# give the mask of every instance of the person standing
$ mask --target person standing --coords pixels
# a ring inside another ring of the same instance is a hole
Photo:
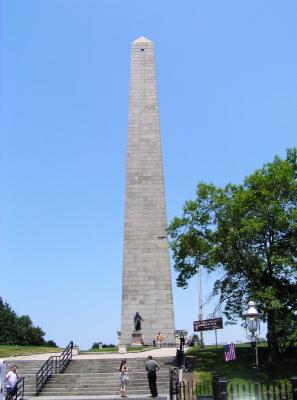
[[[17,369],[17,367],[18,366],[14,365],[10,368],[12,369],[7,373],[5,378],[7,389],[7,399],[12,399],[13,397],[16,393],[17,385],[16,385],[18,380],[21,377]]]
[[[125,359],[124,358],[121,362],[119,369],[120,375],[119,374],[120,380],[120,389],[121,397],[127,397],[127,385],[129,378],[128,373],[127,360]]]
[[[157,345],[159,349],[161,348],[163,340],[163,336],[159,330],[159,332],[157,336]]]
[[[152,398],[153,397],[154,398],[158,397],[157,385],[156,383],[157,379],[157,375],[156,373],[160,368],[160,366],[157,361],[153,360],[152,356],[148,356],[148,361],[147,361],[145,366],[147,373],[149,386]]]

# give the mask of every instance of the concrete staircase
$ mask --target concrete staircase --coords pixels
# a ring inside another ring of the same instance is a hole
[[[49,397],[68,396],[68,398],[76,396],[86,396],[91,397],[96,396],[119,397],[120,390],[119,371],[120,359],[76,359],[71,361],[64,374],[54,374],[38,397]],[[145,367],[146,358],[136,358],[134,359],[128,359],[128,366],[130,379],[127,390],[129,396],[146,397],[150,395]],[[35,396],[35,374],[45,361],[18,361],[17,364],[22,375],[26,377],[25,382],[25,398]],[[156,358],[161,367],[157,374],[157,384],[159,394],[167,395],[169,392],[169,369],[173,362],[173,357],[168,358]]]
[[[96,359],[94,360],[73,360],[62,375],[56,375],[52,377],[41,394],[41,396],[95,396],[118,395],[120,390],[119,374],[118,369],[120,364],[120,360],[113,359],[105,360]],[[130,395],[150,395],[148,386],[147,377],[145,370],[145,359],[129,359],[128,362],[129,375],[130,379],[127,390]],[[172,359],[162,359],[157,360],[160,364],[161,368],[158,374],[158,388],[160,393],[168,393],[169,389],[169,369]]]

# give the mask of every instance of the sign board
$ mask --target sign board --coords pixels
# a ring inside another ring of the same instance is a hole
[[[205,320],[195,321],[193,323],[194,328],[194,332],[204,331],[209,330],[222,329],[223,327],[223,322],[222,318],[215,318],[213,319],[209,319]]]

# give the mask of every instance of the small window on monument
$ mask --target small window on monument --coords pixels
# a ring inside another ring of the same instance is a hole
[[[142,48],[139,50],[143,52],[143,51],[146,49]]]

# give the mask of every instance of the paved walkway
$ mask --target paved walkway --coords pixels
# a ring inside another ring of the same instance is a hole
[[[117,395],[113,395],[93,396],[43,396],[39,397],[43,400],[117,400],[121,399],[121,396]],[[129,395],[128,394],[127,399],[142,400],[147,400],[151,399],[152,400],[152,396],[136,395]],[[158,400],[165,400],[169,399],[169,396],[164,394],[160,394],[157,399]],[[26,400],[36,400],[36,397],[26,397]]]
[[[145,351],[130,353],[132,352],[122,354],[116,353],[91,353],[76,355],[72,356],[74,360],[103,359],[120,359],[125,358],[129,359],[138,358],[147,358],[148,355],[151,355],[153,357],[170,357],[176,355],[176,346],[171,348],[166,348],[156,349]],[[50,353],[27,355],[10,357],[6,360],[46,360],[52,356],[57,356],[61,354],[60,352],[58,353]]]

